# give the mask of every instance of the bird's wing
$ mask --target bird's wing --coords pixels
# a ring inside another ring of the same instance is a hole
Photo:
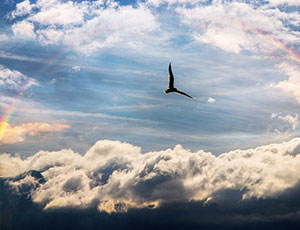
[[[174,88],[174,77],[172,72],[171,63],[169,65],[169,88]]]
[[[181,91],[176,90],[175,93],[186,96],[190,98],[194,98],[193,97]]]

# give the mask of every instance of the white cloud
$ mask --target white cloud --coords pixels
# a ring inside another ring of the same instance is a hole
[[[215,98],[209,97],[207,101],[209,102],[207,103],[213,103],[217,100]]]
[[[129,144],[107,140],[99,141],[83,156],[70,150],[63,150],[55,152],[41,151],[27,158],[23,159],[6,154],[0,155],[0,163],[1,175],[5,177],[14,176],[32,170],[37,170],[41,172],[46,182],[32,188],[31,194],[33,201],[43,203],[46,208],[72,206],[87,206],[96,201],[99,202],[99,210],[109,212],[124,211],[132,207],[147,207],[152,204],[155,208],[159,203],[186,200],[213,200],[213,194],[221,190],[232,189],[243,191],[243,199],[254,198],[272,198],[299,182],[300,176],[300,137],[280,144],[272,144],[246,150],[236,150],[216,156],[210,153],[202,151],[192,152],[178,145],[173,149],[141,154],[141,148]],[[36,183],[33,181],[25,178],[11,184],[11,186],[17,188],[26,183]]]
[[[81,70],[80,66],[73,66],[71,70],[73,71],[71,72],[79,72]]]
[[[289,95],[295,98],[297,102],[299,102],[300,104],[300,87],[299,89],[300,83],[300,69],[298,66],[286,63],[283,63],[278,66],[288,77],[288,79],[286,80],[280,81],[279,83],[275,84],[272,85],[272,87],[280,88],[284,92]]]
[[[278,119],[284,120],[284,121],[288,122],[291,126],[293,130],[295,130],[298,124],[298,114],[295,114],[295,116],[289,115],[289,114],[285,116],[278,116]]]
[[[16,10],[15,10],[11,13],[11,17],[14,18],[20,16],[22,16],[30,14],[33,8],[33,5],[31,5],[29,0],[26,0],[17,4],[16,5]]]
[[[40,11],[35,14],[31,15],[33,16],[28,17],[28,20],[38,23],[42,25],[55,25],[55,24],[59,25],[76,24],[80,24],[84,22],[84,13],[86,13],[88,9],[87,9],[85,5],[81,4],[75,4],[74,2],[70,1],[63,3],[59,1],[55,1],[51,4],[45,2],[44,0],[42,4],[40,0],[40,4],[38,3],[40,7]]]
[[[139,41],[144,39],[146,35],[158,29],[155,17],[149,9],[144,5],[140,3],[137,7],[127,6],[121,6],[117,3],[109,1],[103,2],[100,1],[90,2],[85,1],[80,3],[76,3],[72,1],[61,2],[56,0],[48,1],[41,0],[31,4],[36,10],[23,20],[16,22],[13,26],[13,31],[16,36],[22,36],[29,38],[36,39],[45,45],[54,44],[63,44],[81,53],[89,55],[105,47],[117,44],[120,46],[124,45],[128,46],[129,43],[139,43]]]
[[[293,32],[285,25],[290,24],[298,23],[299,14],[295,13],[288,13],[282,12],[277,8],[267,7],[263,5],[259,7],[255,6],[250,3],[236,2],[231,2],[221,3],[216,1],[211,4],[205,5],[200,5],[193,7],[177,7],[176,11],[181,17],[182,22],[189,26],[195,40],[212,45],[229,52],[237,53],[246,50],[263,54],[268,54],[282,48],[286,44],[293,43],[299,41],[299,36],[295,31]]]
[[[300,6],[300,1],[296,0],[268,0],[268,3],[272,5],[280,5],[284,4],[292,6]]]
[[[26,138],[30,136],[35,136],[41,133],[52,132],[59,132],[64,130],[70,128],[70,126],[65,124],[55,123],[57,124],[39,123],[25,123],[20,125],[14,126],[10,124],[8,124],[0,123],[1,126],[5,124],[5,128],[0,131],[4,138],[0,139],[0,144],[12,144],[25,141]]]
[[[166,3],[171,5],[174,4],[194,4],[202,2],[207,2],[207,0],[148,0],[148,3],[153,5],[157,7],[162,4]]]
[[[247,45],[248,43],[247,38],[244,32],[240,30],[237,30],[233,28],[220,26],[221,25],[215,25],[211,24],[213,25],[208,25],[207,30],[204,35],[200,35],[198,34],[194,36],[195,39],[200,42],[211,44],[213,44],[218,47],[224,50],[229,52],[238,53],[241,51],[242,47]]]
[[[289,124],[294,131],[298,125],[298,114],[292,115],[288,114],[284,116],[281,115],[276,113],[272,113],[271,115],[271,119],[276,118],[278,119],[286,122],[289,123]]]
[[[9,69],[4,67],[5,66],[0,65],[0,87],[12,89],[17,90],[19,90],[24,87],[24,86],[29,87],[33,85],[37,85],[37,84],[36,80],[33,79],[26,76],[18,71]]]
[[[277,113],[272,113],[270,117],[273,118],[278,117]]]
[[[34,25],[32,23],[25,20],[16,23],[12,25],[12,30],[15,36],[19,39],[35,39],[36,36],[34,30]]]

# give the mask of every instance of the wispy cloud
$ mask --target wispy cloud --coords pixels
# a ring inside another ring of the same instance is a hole
[[[110,119],[121,120],[137,122],[141,122],[151,124],[159,124],[159,122],[157,122],[145,119],[135,118],[123,116],[114,115],[107,113],[92,113],[77,111],[60,110],[40,109],[32,109],[28,108],[23,110],[22,108],[18,110],[29,114],[43,114],[59,116],[65,116],[84,117]]]
[[[277,9],[269,8],[263,5],[259,7],[248,2],[230,2],[221,4],[217,1],[211,4],[197,6],[190,8],[180,7],[176,8],[176,12],[181,15],[183,22],[191,28],[191,33],[196,41],[209,44],[220,48],[228,52],[239,53],[244,50],[267,55],[277,49],[281,49],[280,45],[276,45],[275,40],[281,41],[284,45],[287,44],[297,42],[298,38],[297,34],[291,33],[290,29],[284,21],[288,21],[292,24],[294,20],[299,19],[300,15],[298,14],[287,14]],[[243,14],[243,18],[239,17]]]

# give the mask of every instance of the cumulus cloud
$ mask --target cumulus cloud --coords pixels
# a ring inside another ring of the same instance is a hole
[[[25,21],[18,22],[13,25],[12,26],[12,30],[15,36],[19,39],[35,39],[36,36],[34,31],[34,27],[33,23],[29,22],[24,20]]]
[[[29,0],[26,0],[17,4],[16,5],[16,9],[11,13],[11,17],[14,18],[18,16],[22,16],[30,14],[33,8],[33,5],[31,5]]]
[[[37,81],[33,79],[26,76],[18,71],[9,69],[4,67],[5,66],[0,65],[0,87],[7,89],[19,90],[26,85],[29,87],[32,85],[37,85]]]
[[[140,148],[127,143],[105,140],[99,141],[83,155],[76,153],[71,150],[63,150],[55,152],[41,151],[25,159],[7,154],[0,155],[0,162],[1,176],[16,178],[17,175],[34,170],[41,173],[44,182],[36,185],[37,181],[24,176],[13,183],[8,182],[16,191],[27,183],[31,189],[30,193],[33,201],[43,204],[44,208],[65,207],[87,207],[97,202],[99,211],[114,212],[125,211],[129,208],[157,207],[165,203],[196,200],[208,203],[220,198],[222,191],[233,190],[240,191],[242,199],[261,198],[274,198],[280,193],[294,186],[299,182],[300,154],[300,138],[295,138],[290,141],[277,144],[268,145],[246,150],[235,150],[216,156],[208,152],[200,151],[192,152],[178,145],[174,148],[156,152],[150,152],[142,154]]]
[[[62,2],[57,0],[48,1],[40,0],[35,3],[31,3],[27,0],[19,4],[26,5],[30,4],[35,10],[23,18],[15,23],[12,28],[15,35],[21,37],[36,39],[43,44],[63,44],[81,53],[89,55],[99,50],[99,49],[117,44],[127,44],[141,40],[147,34],[154,31],[158,28],[155,17],[145,5],[140,4],[136,7],[130,6],[120,6],[118,3],[110,1],[95,1],[91,2],[85,1],[78,3],[71,1]],[[12,15],[19,16],[20,7],[18,3],[15,11],[12,12]]]
[[[69,128],[71,127],[69,125],[57,123],[58,124],[38,123],[24,123],[24,124],[13,126],[11,124],[7,124],[4,130],[3,138],[0,143],[1,144],[12,144],[20,142],[22,142],[29,136],[35,136],[41,133],[50,132],[59,132]],[[0,124],[3,125],[5,124]]]

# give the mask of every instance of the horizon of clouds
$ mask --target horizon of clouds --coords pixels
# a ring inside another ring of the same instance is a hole
[[[222,198],[215,195],[227,190],[234,190],[241,191],[243,200],[275,198],[284,191],[296,186],[299,181],[300,149],[300,138],[295,138],[287,142],[262,146],[252,149],[242,150],[238,149],[216,156],[211,153],[201,150],[193,152],[178,145],[173,149],[169,149],[141,154],[141,148],[130,144],[118,141],[103,140],[96,142],[83,156],[69,149],[52,152],[40,151],[33,155],[25,158],[8,154],[0,154],[0,160],[1,177],[6,179],[9,186],[18,194],[22,194],[24,188],[27,188],[31,198],[34,202],[39,203],[46,209],[50,208],[73,207],[88,207],[97,202],[99,211],[111,212],[124,212],[132,208],[156,208],[165,203],[193,201],[199,201],[210,203]],[[32,173],[26,174],[26,172],[38,171],[42,176],[34,177]]]

